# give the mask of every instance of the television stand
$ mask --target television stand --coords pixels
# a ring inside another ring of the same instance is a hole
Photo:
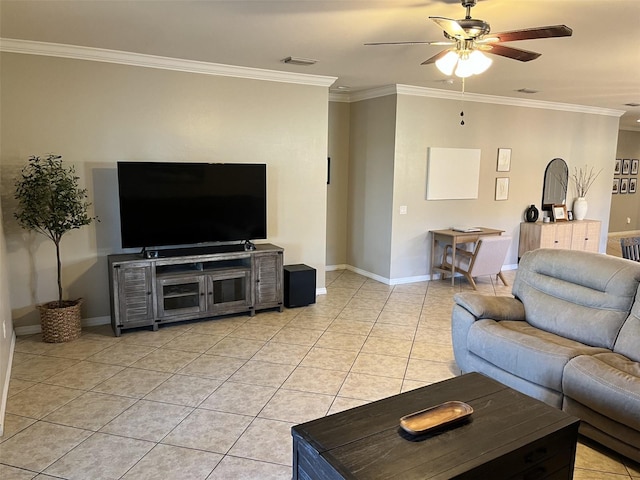
[[[161,255],[155,258],[147,258],[142,254],[120,254],[108,256],[110,282],[111,322],[115,335],[119,337],[123,329],[150,326],[156,331],[161,324],[247,312],[253,316],[257,310],[276,308],[283,311],[283,248],[269,244],[255,244],[255,250],[245,251],[244,244],[229,245],[163,250],[176,253],[170,256]],[[229,251],[220,251],[221,246]]]

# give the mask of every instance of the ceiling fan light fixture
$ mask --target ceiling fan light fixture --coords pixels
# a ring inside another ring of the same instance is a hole
[[[485,55],[479,50],[474,50],[469,56],[469,60],[472,65],[473,74],[480,74],[486,71],[492,64],[493,60]]]
[[[455,67],[458,62],[459,57],[457,52],[451,50],[445,55],[441,58],[435,62],[437,68],[444,74],[448,76],[452,75]]]

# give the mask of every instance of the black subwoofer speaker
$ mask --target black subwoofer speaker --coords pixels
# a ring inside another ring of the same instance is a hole
[[[303,264],[296,264],[294,265],[284,265],[284,305],[288,308],[300,307],[315,303],[316,283],[316,269]]]

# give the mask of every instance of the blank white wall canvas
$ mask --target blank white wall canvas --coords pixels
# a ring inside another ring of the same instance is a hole
[[[427,187],[427,200],[464,199],[478,199],[478,194],[481,149],[446,148],[428,147]]]

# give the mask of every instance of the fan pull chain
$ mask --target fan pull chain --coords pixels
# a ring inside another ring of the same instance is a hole
[[[463,76],[462,81],[462,91],[461,110],[460,115],[462,118],[460,123],[461,127],[465,125],[464,118],[464,103],[465,83],[465,79]]]

